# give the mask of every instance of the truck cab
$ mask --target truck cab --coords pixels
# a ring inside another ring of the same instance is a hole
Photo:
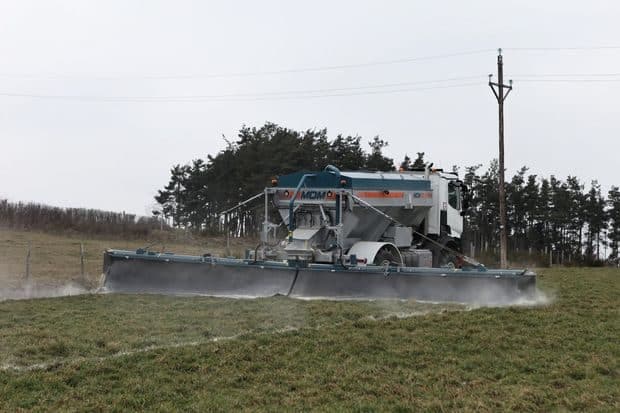
[[[439,238],[446,237],[457,239],[461,238],[463,230],[463,223],[462,212],[464,209],[462,183],[455,173],[435,172],[431,172],[429,176],[433,192],[437,199],[429,211],[425,224],[425,233],[428,235],[434,235]]]

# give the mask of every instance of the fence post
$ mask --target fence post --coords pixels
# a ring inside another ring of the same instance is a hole
[[[27,246],[26,265],[26,282],[30,284],[31,272],[30,268],[31,254],[31,243],[29,240]]]
[[[225,221],[226,231],[226,256],[230,256],[230,233],[229,218],[227,213],[226,215]]]
[[[84,258],[84,248],[83,243],[80,243],[80,266],[81,276],[83,280],[85,277]]]
[[[552,248],[549,248],[549,266],[552,267],[553,265],[553,252]]]

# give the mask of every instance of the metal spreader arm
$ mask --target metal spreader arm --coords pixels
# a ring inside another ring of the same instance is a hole
[[[239,203],[235,206],[228,209],[219,213],[218,216],[221,216],[226,214],[248,203],[265,195],[264,191],[259,193]]]

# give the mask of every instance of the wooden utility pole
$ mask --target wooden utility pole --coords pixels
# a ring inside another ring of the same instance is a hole
[[[504,174],[505,170],[504,163],[504,116],[503,111],[504,101],[512,89],[512,79],[507,86],[503,84],[503,60],[500,48],[498,50],[497,62],[498,74],[498,83],[492,82],[492,74],[489,75],[489,85],[493,92],[497,100],[499,108],[499,202],[500,224],[500,268],[507,268],[507,244],[506,211],[506,202]]]

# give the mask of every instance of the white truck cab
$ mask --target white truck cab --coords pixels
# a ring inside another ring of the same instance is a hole
[[[429,235],[435,235],[439,237],[446,235],[453,238],[460,239],[463,231],[463,219],[461,213],[463,210],[463,202],[461,184],[456,174],[441,172],[431,172],[429,176],[433,193],[436,200],[430,209],[425,224],[425,232]]]

